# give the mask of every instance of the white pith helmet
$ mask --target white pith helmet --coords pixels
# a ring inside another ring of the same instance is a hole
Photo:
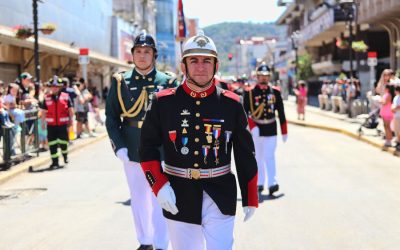
[[[190,56],[209,56],[217,58],[218,55],[216,47],[212,39],[204,35],[204,31],[200,30],[197,35],[190,38],[186,41],[183,47],[182,58],[182,60],[187,57]]]

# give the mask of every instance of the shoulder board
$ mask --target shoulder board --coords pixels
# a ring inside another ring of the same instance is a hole
[[[281,90],[282,89],[278,86],[272,86],[273,89],[276,90],[280,92]]]
[[[165,89],[158,92],[156,94],[157,99],[158,99],[162,97],[167,96],[174,94],[175,94],[176,90],[175,88],[168,88],[170,89]]]
[[[225,96],[238,102],[240,102],[240,96],[228,90],[222,90],[221,93]]]
[[[114,78],[119,81],[123,80],[122,79],[122,77],[125,72],[126,71],[121,71],[123,72],[117,72],[113,74],[113,78]]]
[[[243,86],[244,91],[247,91],[248,92],[254,89],[256,85],[252,84],[254,85],[247,85]]]

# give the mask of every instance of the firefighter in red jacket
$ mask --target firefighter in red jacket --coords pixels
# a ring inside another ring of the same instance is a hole
[[[68,127],[72,124],[74,111],[73,110],[72,102],[67,92],[61,92],[63,85],[63,80],[55,76],[54,78],[47,82],[46,86],[50,88],[50,93],[45,96],[43,103],[41,103],[42,115],[42,125],[44,126],[45,122],[47,123],[48,139],[48,145],[49,145],[52,162],[50,169],[56,168],[60,167],[58,160],[59,156],[58,151],[58,147],[60,147],[63,157],[64,163],[68,163]]]

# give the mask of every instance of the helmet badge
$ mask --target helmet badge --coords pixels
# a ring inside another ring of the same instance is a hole
[[[204,36],[197,36],[194,40],[194,42],[196,42],[198,46],[202,48],[204,47],[210,42],[208,38]]]

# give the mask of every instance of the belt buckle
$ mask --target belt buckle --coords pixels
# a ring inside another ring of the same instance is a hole
[[[189,178],[192,179],[196,179],[194,180],[200,179],[200,170],[196,169],[189,169]]]

